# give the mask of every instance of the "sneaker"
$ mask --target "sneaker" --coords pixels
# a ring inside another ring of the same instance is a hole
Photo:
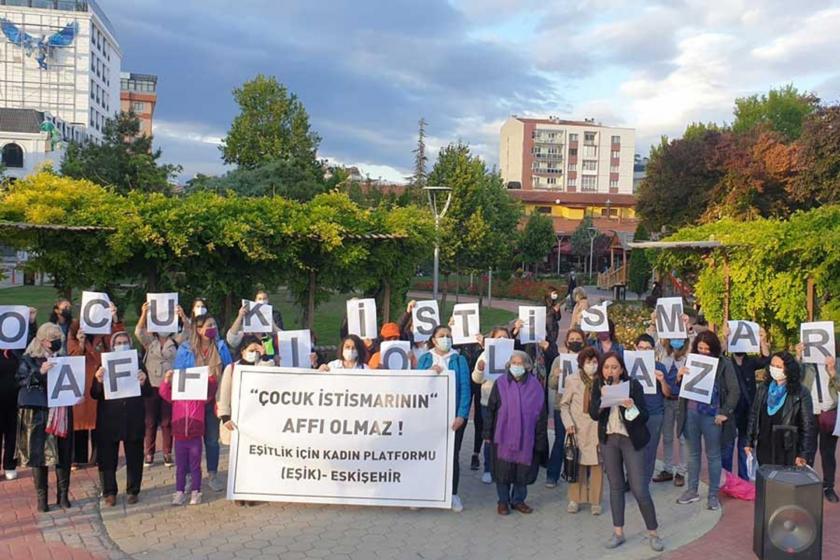
[[[664,549],[664,544],[659,536],[649,536],[648,538],[649,544],[652,550],[656,552],[662,552]]]
[[[458,513],[462,512],[464,508],[462,503],[458,495],[453,495],[452,498],[452,511]]]
[[[685,479],[684,475],[678,474],[676,474],[674,478],[674,486],[677,487],[683,487],[685,484]]]
[[[202,496],[201,492],[197,491],[192,491],[191,494],[189,505],[198,505],[200,504],[202,500]]]
[[[488,484],[492,484],[492,476],[490,472],[484,472],[481,479],[483,483]]]
[[[163,457],[163,462],[165,466],[170,468],[174,466],[174,463],[171,454],[164,454]]]
[[[217,473],[209,473],[208,478],[208,484],[211,489],[216,492],[224,491],[225,487],[224,482],[219,478]]]
[[[154,463],[153,456],[150,455],[146,455],[144,461],[143,466],[146,468],[153,466]]]
[[[709,496],[707,502],[707,509],[714,511],[720,509],[720,504],[719,500],[717,496]]]
[[[825,499],[829,502],[834,503],[838,503],[840,499],[835,492],[833,488],[825,488],[824,493]],[[7,479],[8,477],[8,470],[7,472]]]
[[[177,491],[173,496],[171,504],[174,506],[182,506],[185,502],[185,493],[182,491]]]
[[[625,536],[619,536],[613,533],[609,540],[605,544],[606,549],[614,549],[621,545],[625,542]]]
[[[10,470],[6,470],[5,473],[5,478],[10,481],[18,478],[18,474],[16,469],[12,469]]]
[[[688,489],[675,501],[679,504],[684,505],[694,503],[700,500],[699,494],[696,491]]]
[[[593,516],[600,516],[602,512],[602,507],[600,504],[596,504],[591,506],[591,512]]]
[[[470,466],[470,470],[477,471],[480,467],[480,463],[479,458],[477,454],[473,454],[471,460]]]
[[[573,514],[574,514],[579,512],[579,505],[578,503],[574,501],[570,501],[567,507],[567,512]]]
[[[663,470],[657,474],[651,480],[656,483],[670,481],[674,479],[674,475],[671,472]]]
[[[551,480],[550,479],[546,481],[545,486],[547,488],[551,489],[556,488],[557,484],[557,481]]]

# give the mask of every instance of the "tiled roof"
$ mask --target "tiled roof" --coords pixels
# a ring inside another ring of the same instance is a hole
[[[0,108],[0,131],[4,132],[25,133],[40,133],[40,127],[44,120],[44,113],[31,109]]]

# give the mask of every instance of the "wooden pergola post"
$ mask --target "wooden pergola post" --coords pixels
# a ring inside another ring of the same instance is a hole
[[[724,301],[723,320],[728,322],[730,315],[731,283],[730,272],[727,252],[724,249],[723,254],[724,270]]]
[[[815,313],[815,283],[813,277],[809,276],[807,280],[806,291],[806,295],[807,317],[809,322],[814,321]]]

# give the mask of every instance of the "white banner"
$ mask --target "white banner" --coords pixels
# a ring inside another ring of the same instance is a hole
[[[546,308],[533,306],[519,306],[519,319],[524,323],[519,332],[519,339],[521,344],[540,342],[546,338]]]
[[[451,508],[454,433],[449,426],[455,414],[455,383],[451,373],[437,374],[427,371],[343,371],[324,374],[305,369],[241,366],[234,368],[232,410],[232,420],[238,428],[232,432],[227,499],[269,501],[441,508]]]
[[[558,385],[557,394],[563,394],[565,389],[565,382],[569,375],[570,375],[578,371],[577,353],[560,353],[555,361],[560,369],[558,380]]]
[[[29,309],[27,306],[11,305],[4,305],[0,307],[0,350],[11,349],[25,349],[27,344],[29,325]]]
[[[83,291],[80,319],[80,327],[85,334],[111,334],[111,324],[112,318],[110,308],[110,301],[109,296],[105,293]]]
[[[684,339],[688,337],[687,331],[682,318],[683,312],[683,302],[681,297],[658,298],[656,305],[655,314],[656,331],[659,338],[672,339]]]
[[[728,321],[729,334],[727,341],[727,351],[731,353],[756,353],[760,352],[760,329],[758,324],[754,322],[738,320]]]
[[[311,368],[310,356],[312,352],[311,335],[309,329],[301,330],[279,331],[277,335],[278,343],[278,353],[280,357],[280,365],[284,367],[290,367]]]
[[[242,324],[243,332],[248,333],[269,333],[273,332],[273,308],[270,304],[257,302],[249,300],[242,300],[242,304],[246,309]]]
[[[817,322],[802,323],[800,329],[800,340],[803,345],[802,362],[806,363],[825,364],[825,358],[829,356],[835,356],[835,346],[834,321],[823,321]]]
[[[581,317],[580,328],[585,332],[591,332],[595,333],[604,332],[609,332],[608,316],[607,307],[611,302],[605,301],[598,305],[591,306],[581,313]]]
[[[429,339],[435,327],[440,324],[440,318],[438,304],[436,300],[430,300],[426,301],[417,301],[412,310],[412,331],[415,342],[423,342]]]
[[[375,299],[351,299],[346,302],[347,321],[348,333],[356,335],[363,339],[374,339],[378,338],[377,323],[376,304]]]
[[[477,342],[476,337],[480,333],[479,308],[478,303],[454,304],[452,316],[454,321],[452,326],[453,344],[472,344]]]
[[[645,394],[654,395],[657,393],[657,380],[655,376],[655,352],[652,350],[643,350],[633,351],[625,350],[624,355],[624,360],[630,377],[636,379],[641,383]]]
[[[411,344],[407,341],[383,341],[380,345],[380,368],[390,370],[412,370],[411,355]]]
[[[685,367],[689,370],[682,378],[680,389],[680,397],[710,405],[712,397],[719,359],[717,358],[700,354],[688,354]]]
[[[506,373],[506,364],[509,362],[514,350],[515,342],[513,339],[499,338],[501,339],[488,338],[484,339],[485,351],[485,367],[484,374],[486,378],[494,381]]]
[[[140,396],[142,391],[137,377],[139,372],[137,351],[133,349],[125,351],[102,353],[101,359],[104,370],[103,386],[106,400],[112,400]]]
[[[71,357],[57,357],[49,358],[47,362],[55,364],[47,373],[47,385],[48,407],[53,408],[65,406],[74,406],[85,399],[85,386],[86,377],[84,356],[73,356]]]
[[[208,398],[209,372],[209,367],[204,366],[181,369],[175,369],[172,376],[171,395],[173,401],[180,400],[196,400],[203,401]]]
[[[178,293],[147,293],[148,312],[146,326],[149,333],[176,333],[178,330],[178,316],[177,312],[178,300]]]

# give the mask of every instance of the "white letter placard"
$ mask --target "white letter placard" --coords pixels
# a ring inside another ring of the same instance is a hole
[[[20,306],[16,305],[10,306],[4,305],[0,307],[0,350],[11,349],[25,349],[27,345],[29,322],[29,308],[26,306]]]
[[[49,358],[48,362],[54,364],[47,376],[47,391],[49,408],[53,408],[65,406],[73,406],[81,402],[86,398],[84,394],[86,377],[84,356],[73,356],[69,357],[57,357]]]
[[[453,340],[453,344],[469,344],[477,342],[476,335],[480,334],[479,308],[477,303],[469,303],[465,304],[456,304],[453,308],[453,316],[454,322],[452,328]]]
[[[110,301],[109,296],[105,293],[83,291],[80,319],[80,326],[85,334],[110,334],[112,318],[110,308]]]
[[[521,344],[534,343],[544,340],[546,336],[546,308],[533,306],[519,306],[519,319],[524,323],[519,332],[519,339]]]
[[[383,341],[380,345],[380,369],[397,370],[412,370],[410,341]]]
[[[440,318],[438,305],[437,301],[431,300],[425,301],[417,301],[412,311],[412,318],[413,334],[415,342],[423,342],[429,339],[435,327],[440,324]]]
[[[653,395],[657,393],[657,381],[655,375],[655,352],[652,350],[643,350],[633,351],[625,350],[624,355],[624,360],[630,377],[636,379],[641,383],[645,394]]]
[[[689,354],[686,361],[686,366],[689,370],[682,378],[680,390],[680,397],[710,405],[711,402],[718,364],[718,358],[699,354]]]
[[[758,353],[760,350],[760,329],[758,324],[754,322],[738,320],[728,321],[729,335],[727,341],[727,350],[731,353]]]
[[[178,299],[178,293],[147,293],[148,312],[146,326],[149,333],[174,333],[178,331],[178,317],[177,313]]]
[[[825,364],[826,357],[831,356],[835,356],[835,346],[834,321],[823,321],[817,322],[802,323],[800,329],[800,340],[803,345],[802,359],[803,363]]]
[[[376,306],[375,299],[351,299],[346,302],[348,334],[353,334],[358,336],[363,339],[374,339],[378,337],[377,325]]]
[[[243,318],[242,326],[245,333],[273,333],[272,320],[273,307],[269,304],[251,301],[249,300],[243,300],[243,304],[246,308],[246,312]]]
[[[279,331],[277,335],[279,349],[280,365],[284,367],[290,367],[311,368],[310,355],[312,353],[311,334],[309,329],[301,330]]]
[[[172,391],[171,393],[173,401],[180,400],[196,400],[203,401],[207,399],[208,395],[209,373],[209,367],[204,366],[174,370],[172,380]]]
[[[681,297],[658,298],[656,305],[655,315],[656,329],[658,337],[668,339],[684,339],[688,337],[687,331],[682,318],[683,312],[683,302]]]
[[[484,338],[485,352],[485,368],[484,373],[486,378],[494,381],[506,373],[506,364],[509,362],[514,350],[515,341],[512,339],[498,338],[500,339]]]
[[[604,332],[609,332],[607,307],[611,302],[605,301],[600,304],[595,306],[591,306],[582,312],[580,326],[582,331],[595,333]]]
[[[106,400],[113,400],[141,396],[141,388],[137,376],[139,371],[137,350],[132,349],[124,351],[102,353],[101,359],[104,370],[103,386]]]

